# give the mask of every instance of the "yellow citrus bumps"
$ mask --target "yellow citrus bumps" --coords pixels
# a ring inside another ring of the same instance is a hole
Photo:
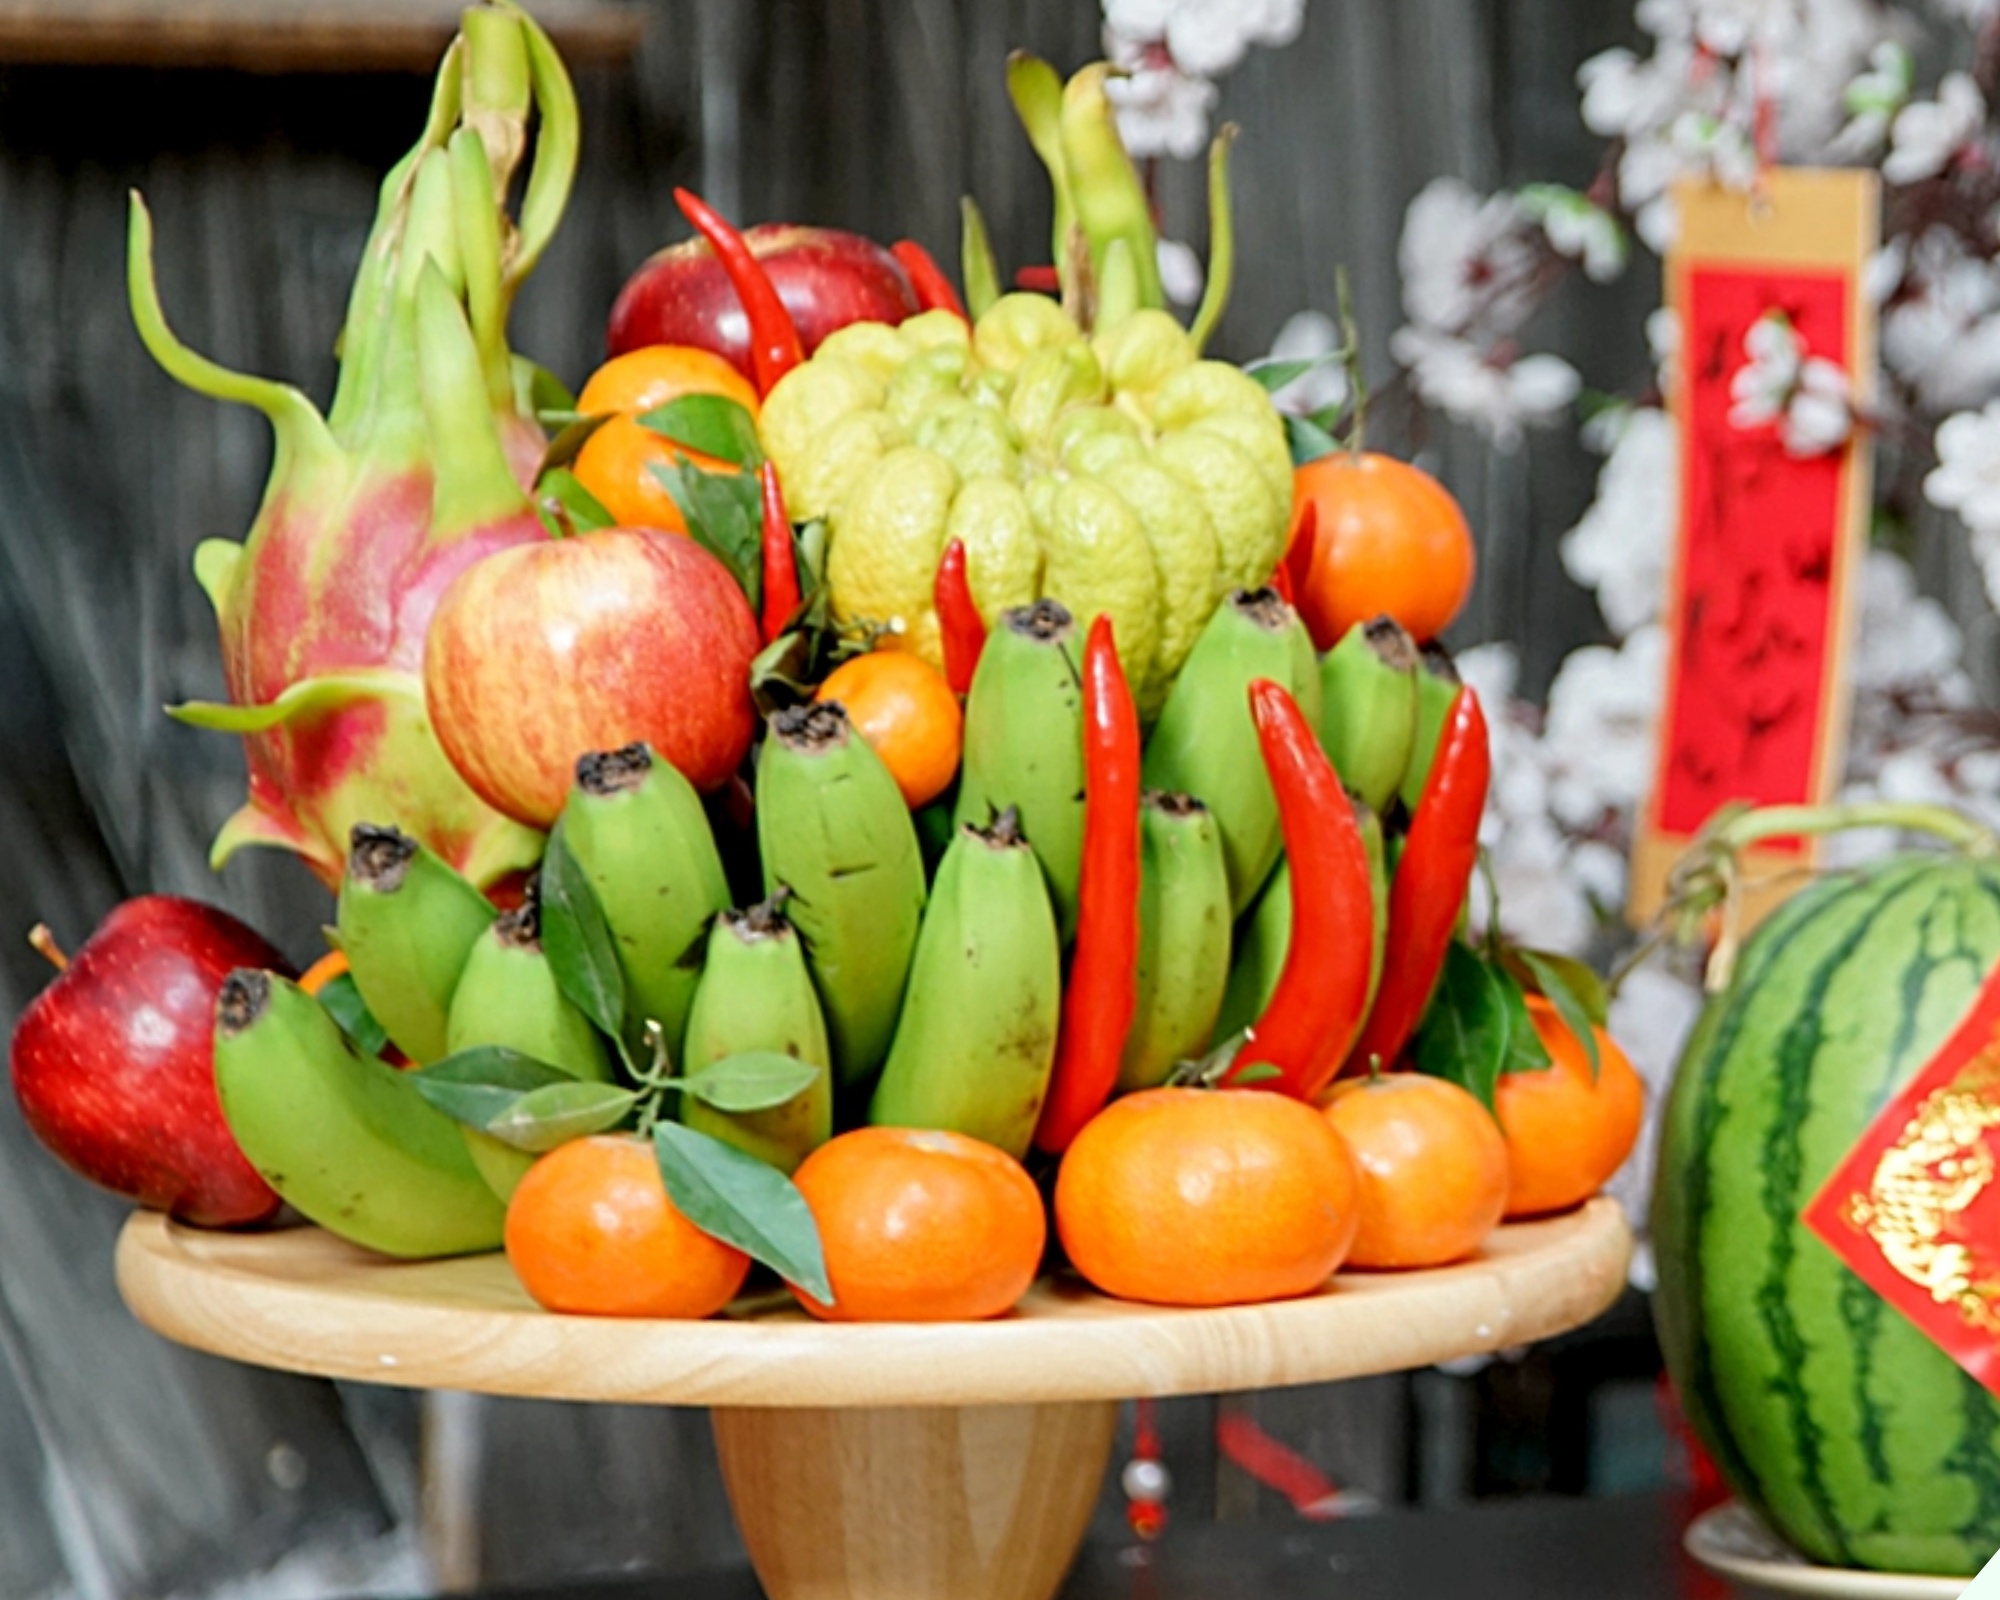
[[[1283,551],[1291,502],[1291,465],[1282,422],[1261,386],[1229,363],[1201,360],[1183,329],[1165,313],[1143,309],[1089,338],[1046,296],[1014,293],[1000,298],[970,330],[951,313],[928,312],[896,327],[859,323],[838,331],[766,396],[760,426],[794,515],[829,521],[828,576],[836,619],[885,625],[896,642],[941,665],[931,584],[948,540],[964,542],[970,588],[990,627],[1004,609],[1050,595],[1087,625],[1099,613],[1112,618],[1123,664],[1143,708],[1156,708],[1216,603],[1232,588],[1262,585]]]

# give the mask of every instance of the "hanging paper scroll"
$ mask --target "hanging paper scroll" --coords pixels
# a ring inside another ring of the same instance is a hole
[[[1666,260],[1666,296],[1680,327],[1668,398],[1680,440],[1680,472],[1678,534],[1667,601],[1668,679],[1658,732],[1654,783],[1635,838],[1628,915],[1643,923],[1661,903],[1668,872],[1691,836],[1724,804],[1819,803],[1839,787],[1849,701],[1845,666],[1852,625],[1852,583],[1865,548],[1870,487],[1867,430],[1850,425],[1870,398],[1875,363],[1874,316],[1860,279],[1879,235],[1879,193],[1872,172],[1767,170],[1755,195],[1705,184],[1678,187],[1679,238]],[[1746,854],[1747,923],[1800,883],[1815,849],[1810,841],[1780,840]]]

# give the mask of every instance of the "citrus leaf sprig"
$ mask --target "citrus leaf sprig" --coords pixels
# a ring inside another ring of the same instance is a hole
[[[520,1150],[540,1155],[578,1137],[628,1127],[651,1142],[664,1188],[675,1207],[704,1233],[743,1251],[819,1301],[832,1301],[818,1229],[795,1184],[776,1168],[662,1114],[670,1094],[689,1096],[727,1113],[776,1109],[811,1086],[818,1069],[777,1052],[747,1052],[720,1059],[685,1077],[675,1073],[664,1031],[655,1020],[644,1023],[651,1060],[638,1063],[626,1038],[626,991],[612,936],[588,878],[569,851],[559,823],[549,839],[540,877],[542,942],[559,989],[611,1042],[630,1085],[581,1082],[522,1052],[487,1045],[456,1053],[417,1071],[414,1082],[428,1102],[463,1124]]]

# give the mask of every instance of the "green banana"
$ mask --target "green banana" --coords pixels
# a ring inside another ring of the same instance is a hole
[[[1415,642],[1396,620],[1385,615],[1352,627],[1321,660],[1322,707],[1318,726],[1323,747],[1346,788],[1378,812],[1395,796],[1409,764],[1416,731],[1418,654]]]
[[[1406,811],[1414,813],[1422,794],[1439,742],[1462,681],[1448,652],[1434,643],[1422,646],[1416,678],[1417,691],[1412,751],[1398,791]]]
[[[1141,810],[1141,881],[1136,1005],[1117,1080],[1120,1091],[1142,1089],[1162,1083],[1182,1060],[1201,1054],[1211,1035],[1222,1003],[1230,965],[1231,922],[1227,877],[1219,830],[1202,802],[1185,795],[1148,792]]]
[[[824,1009],[838,1092],[859,1093],[874,1076],[889,1051],[925,903],[925,875],[916,829],[893,776],[836,703],[817,703],[782,710],[771,717],[756,771],[756,819],[766,895],[789,889],[788,914],[804,941],[807,963]]]
[[[628,1044],[640,1048],[647,1019],[660,1023],[670,1050],[678,1053],[694,995],[709,925],[730,903],[729,885],[707,814],[693,786],[672,764],[658,759],[644,743],[582,756],[560,822],[563,841],[591,884],[613,939],[625,985]]]
[[[783,1054],[820,1069],[814,1084],[784,1104],[758,1112],[729,1113],[687,1095],[682,1101],[682,1122],[791,1174],[832,1132],[831,1052],[825,1020],[797,934],[782,912],[782,892],[745,912],[724,912],[715,918],[689,1016],[681,1062],[684,1075],[691,1076],[724,1057],[756,1050]]]
[[[1253,1023],[1263,1011],[1273,993],[1288,952],[1292,921],[1291,871],[1289,861],[1281,858],[1249,909],[1238,921],[1234,949],[1222,1002],[1210,1038],[1211,1047],[1218,1046]]]
[[[1248,684],[1258,678],[1270,679],[1289,689],[1311,724],[1318,726],[1321,694],[1318,665],[1309,636],[1293,608],[1270,589],[1234,592],[1216,609],[1190,652],[1147,743],[1142,770],[1146,787],[1194,795],[1208,807],[1221,834],[1229,880],[1231,915],[1240,916],[1256,895],[1282,852],[1281,824],[1248,703]]]
[[[1238,928],[1238,940],[1221,1009],[1209,1040],[1213,1047],[1255,1022],[1270,1002],[1287,957],[1293,919],[1290,861],[1282,859]],[[1369,863],[1373,906],[1371,971],[1366,1000],[1371,1007],[1383,974],[1386,946],[1389,879],[1383,830],[1379,814],[1357,802],[1354,808]]]
[[[908,997],[867,1116],[874,1125],[944,1129],[982,1139],[1021,1159],[1028,1150],[1053,1068],[1061,1003],[1061,954],[1055,917],[1041,869],[1010,807],[988,828],[960,827],[941,864],[917,944]]]
[[[483,1046],[498,1046],[523,1053],[580,1080],[611,1082],[612,1066],[604,1042],[588,1019],[561,991],[541,944],[538,897],[532,892],[520,907],[499,917],[488,932],[475,942],[453,995],[447,1023],[448,1054]]]
[[[1080,641],[1073,616],[1059,601],[1046,599],[1005,612],[985,643],[966,701],[960,786],[954,817],[957,826],[987,826],[1011,806],[1046,876],[1061,939],[1066,945],[1075,931],[1084,819]]]
[[[420,842],[394,828],[358,823],[351,831],[349,855],[337,902],[337,936],[360,996],[400,1052],[418,1064],[430,1063],[446,1053],[446,1026],[451,997],[472,947],[499,914],[477,887]]]
[[[382,1061],[357,1054],[324,1008],[292,982],[267,972],[240,968],[225,980],[217,1000],[214,1051],[216,1083],[226,1122],[246,1156],[278,1193],[302,1215],[341,1237],[396,1257],[421,1258],[491,1250],[501,1244],[505,1208],[474,1166],[462,1126],[424,1101],[413,1079]]]
[[[1384,974],[1387,946],[1389,895],[1391,877],[1385,833],[1380,813],[1358,802],[1354,808],[1369,866],[1371,895],[1373,906],[1373,944],[1366,1010],[1372,1008]]]

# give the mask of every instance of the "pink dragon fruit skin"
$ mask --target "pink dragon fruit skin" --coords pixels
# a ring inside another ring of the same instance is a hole
[[[183,347],[167,327],[152,276],[150,219],[135,195],[127,268],[135,324],[162,367],[198,392],[258,407],[272,421],[278,446],[264,502],[246,542],[208,540],[196,551],[196,573],[217,611],[229,704],[174,707],[180,720],[243,735],[249,798],[220,830],[210,859],[217,866],[245,844],[294,850],[325,883],[339,884],[355,823],[392,824],[419,838],[481,886],[537,861],[542,836],[489,808],[457,775],[430,729],[421,686],[424,642],[438,598],[465,567],[501,549],[551,536],[528,496],[545,444],[504,341],[505,310],[559,217],[575,164],[575,104],[559,59],[534,24],[511,5],[477,5],[444,62],[425,137],[389,177],[347,315],[340,388],[327,418],[292,387],[227,372]],[[502,206],[532,109],[541,115],[518,231]]]

